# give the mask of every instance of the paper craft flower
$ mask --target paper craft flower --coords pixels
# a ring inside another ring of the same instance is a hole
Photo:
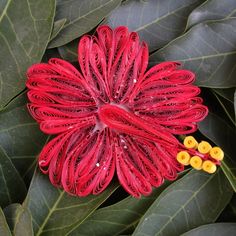
[[[116,172],[119,181],[126,191],[135,197],[150,194],[153,186],[157,187],[161,185],[164,179],[173,180],[177,177],[177,172],[183,170],[183,165],[176,160],[177,153],[183,148],[174,135],[191,133],[197,130],[197,122],[201,121],[207,114],[208,110],[206,106],[202,105],[202,99],[198,96],[201,90],[192,84],[195,76],[191,71],[179,69],[180,64],[176,62],[165,62],[155,66],[146,72],[148,61],[148,48],[145,42],[140,42],[138,34],[134,32],[129,32],[127,28],[122,26],[113,30],[107,26],[100,26],[97,30],[97,36],[83,36],[79,42],[78,51],[78,60],[80,67],[80,73],[72,64],[60,59],[50,59],[48,63],[42,63],[31,66],[27,73],[28,96],[31,103],[27,107],[34,118],[40,125],[40,129],[47,134],[57,135],[43,149],[39,157],[39,166],[43,173],[48,174],[53,185],[62,187],[68,193],[80,196],[86,196],[90,194],[99,194],[107,187]]]

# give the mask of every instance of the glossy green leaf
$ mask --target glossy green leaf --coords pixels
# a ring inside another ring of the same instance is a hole
[[[50,48],[61,46],[75,39],[94,28],[97,24],[115,8],[120,4],[121,0],[95,0],[91,1],[83,0],[77,1],[79,0],[73,0],[69,1],[59,0],[57,2],[57,6],[55,19],[58,20],[62,19],[66,19],[67,21],[63,28],[55,38],[50,42],[49,47]]]
[[[231,17],[235,17],[236,15],[236,1],[234,0],[229,0],[225,1],[219,0],[208,0],[205,2],[200,6],[193,10],[189,17],[188,21],[187,28],[189,28],[204,21],[211,20],[218,20]]]
[[[213,93],[217,99],[219,103],[225,112],[228,118],[229,118],[233,125],[236,125],[235,120],[235,115],[234,108],[233,104],[216,93],[214,91]]]
[[[236,223],[216,223],[214,224],[210,224],[201,226],[183,234],[180,236],[231,236],[235,235],[236,231]]]
[[[213,91],[220,95],[222,97],[233,103],[234,103],[234,95],[235,91],[236,91],[234,87],[233,88],[225,89],[213,89]]]
[[[0,209],[0,235],[5,236],[10,236],[12,235],[7,223],[5,216],[1,208]]]
[[[196,75],[196,84],[200,86],[215,88],[221,88],[236,87],[236,69],[235,65],[236,57],[236,18],[232,18],[213,22],[211,21],[199,24],[189,30],[187,33],[173,41],[165,47],[150,56],[151,64],[155,64],[161,61],[178,61],[184,64],[184,68],[192,70]]]
[[[169,42],[181,34],[185,29],[187,21],[188,16],[195,7],[205,1],[203,0],[180,0],[176,1],[170,0],[151,0],[147,1],[127,0],[129,1],[124,1],[122,5],[111,13],[111,14],[108,18],[108,24],[114,27],[121,25],[126,25],[130,30],[138,32],[141,39],[147,42],[151,52],[162,47]]]
[[[72,236],[84,236],[89,235],[104,236],[108,236],[112,235],[113,236],[120,235],[128,231],[133,231],[140,219],[146,211],[155,200],[159,196],[163,190],[174,182],[166,181],[164,184],[157,188],[154,188],[152,194],[146,197],[142,197],[139,199],[134,198],[130,196],[126,198],[115,204],[97,210],[80,225],[73,231],[68,235]],[[186,172],[182,172],[179,176],[180,179]]]
[[[27,191],[24,182],[18,172],[15,168],[10,159],[4,150],[3,150],[0,145],[0,187],[1,185],[0,194],[0,207],[4,207],[12,203],[17,202],[23,201],[26,195]]]
[[[34,168],[34,164],[36,159],[36,155],[40,152],[46,141],[47,137],[40,131],[39,126],[31,117],[25,105],[27,101],[25,92],[12,101],[6,109],[0,113],[0,145],[5,153],[12,161],[21,175],[23,177],[27,179],[29,173],[31,173]]]
[[[53,30],[52,31],[50,40],[53,40],[59,33],[63,28],[67,20],[65,19],[61,19],[56,21],[55,21],[53,26]]]
[[[157,199],[148,210],[139,223],[133,235],[136,236],[151,236],[155,235],[162,236],[174,236],[178,235],[203,224],[211,223],[215,221],[222,210],[223,210],[230,200],[232,196],[232,190],[227,179],[220,169],[216,174],[210,175],[201,171],[192,170],[192,171],[166,189]]]
[[[236,91],[235,89],[234,98],[234,105],[235,115],[235,119],[236,117]]]
[[[236,150],[235,140],[236,134],[236,130],[233,128],[225,121],[221,118],[215,114],[211,113],[209,113],[207,117],[201,122],[200,121],[199,128],[200,132],[211,140],[217,145],[221,147],[226,155],[222,163],[222,168],[225,174],[226,175],[235,191],[236,191],[236,160],[235,156]]]
[[[236,220],[236,194],[235,192],[230,202],[227,206],[223,211],[217,220],[219,222],[234,222],[235,224]]]
[[[14,0],[9,0],[0,5],[0,43],[1,47],[0,62],[0,108],[7,104],[12,98],[25,88],[25,74],[28,67],[32,64],[40,61],[43,55],[50,38],[54,15],[55,9],[55,0],[24,0],[20,1]]]
[[[20,236],[33,236],[32,220],[29,211],[23,207],[19,204],[12,204],[5,208],[4,211],[8,223],[13,233],[13,235]]]
[[[76,39],[71,42],[67,44],[60,47],[58,47],[58,50],[60,54],[63,59],[71,62],[77,62],[78,60],[78,47],[79,39]]]
[[[103,193],[96,196],[92,196],[81,198],[74,196],[70,196],[65,192],[53,186],[48,179],[48,176],[42,174],[37,170],[31,183],[29,191],[26,199],[23,205],[29,210],[32,216],[33,220],[33,227],[35,236],[43,235],[44,236],[46,235],[51,236],[51,235],[64,236],[75,229],[80,224],[95,210],[114,192],[118,185],[116,184],[111,184]]]

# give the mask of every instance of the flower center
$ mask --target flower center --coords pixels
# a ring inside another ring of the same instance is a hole
[[[107,104],[101,107],[98,112],[99,117],[101,122],[110,128],[120,133],[125,133],[133,136],[137,136],[143,138],[156,142],[157,141],[164,143],[168,145],[172,144],[173,146],[173,140],[170,140],[170,138],[164,134],[159,132],[158,130],[153,127],[143,119],[124,109],[115,105]]]

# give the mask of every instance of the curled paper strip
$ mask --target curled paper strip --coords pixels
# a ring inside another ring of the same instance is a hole
[[[180,148],[180,144],[174,135],[191,133],[197,130],[197,122],[201,121],[208,113],[207,107],[202,104],[202,99],[198,96],[201,90],[193,84],[195,75],[187,70],[180,69],[180,64],[176,62],[163,62],[147,71],[148,59],[148,48],[145,42],[140,42],[138,34],[134,32],[129,32],[127,28],[122,26],[113,30],[107,26],[100,26],[97,30],[97,36],[85,36],[81,38],[78,48],[78,60],[80,67],[80,71],[64,60],[53,58],[47,63],[36,64],[29,68],[27,76],[28,97],[30,101],[28,107],[31,114],[38,122],[42,131],[48,134],[58,134],[43,149],[39,157],[39,166],[43,173],[48,174],[53,185],[61,187],[70,194],[81,196],[101,193],[108,185],[116,172],[119,181],[126,191],[135,197],[151,194],[152,187],[158,187],[163,183],[164,179],[173,180],[177,177],[177,172],[183,170],[183,165],[176,160],[176,156]]]

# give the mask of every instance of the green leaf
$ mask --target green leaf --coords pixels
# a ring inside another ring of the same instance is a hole
[[[163,190],[174,182],[168,181],[167,180],[164,184],[157,188],[154,188],[152,194],[149,196],[138,199],[134,198],[130,196],[126,198],[115,204],[97,210],[80,225],[73,231],[70,234],[70,236],[84,236],[88,235],[105,236],[110,236],[110,235],[114,236],[123,234],[129,230],[133,231],[133,230],[143,215],[150,206],[161,193]],[[180,179],[186,172],[182,172],[179,176]]]
[[[235,142],[236,132],[234,128],[233,128],[226,122],[221,118],[215,114],[210,112],[206,118],[201,122],[199,124],[199,128],[200,132],[214,142],[214,143],[222,148],[225,154],[225,158],[222,162],[222,168],[224,172],[231,184],[235,192],[236,190],[236,161],[235,157],[236,149]]]
[[[36,160],[36,156],[41,150],[47,139],[47,136],[43,134],[40,130],[38,125],[31,117],[27,109],[26,105],[26,95],[27,94],[23,93],[12,101],[7,107],[7,108],[0,113],[0,146],[3,150],[6,155],[10,158],[23,178],[27,179],[34,168],[34,164]]]
[[[195,7],[205,1],[203,0],[183,0],[179,1],[167,0],[153,0],[145,1],[129,0],[123,2],[121,6],[112,12],[108,19],[108,24],[114,27],[121,25],[125,25],[129,27],[130,30],[138,32],[141,39],[147,42],[151,52],[162,47],[170,41],[180,35],[185,29],[187,21],[188,16]]]
[[[58,51],[63,59],[71,62],[75,62],[78,61],[78,47],[79,39],[76,39],[69,43],[60,47],[58,47]]]
[[[235,89],[234,98],[234,105],[235,115],[235,119],[236,117],[236,91]]]
[[[0,5],[0,43],[1,47],[0,64],[0,108],[7,104],[12,98],[25,88],[25,81],[26,77],[25,74],[28,67],[34,63],[39,62],[43,55],[50,37],[55,9],[55,0],[22,0],[20,3],[16,0],[9,0]]]
[[[0,209],[0,235],[5,236],[10,236],[12,235],[7,223],[5,216],[1,208]]]
[[[226,236],[235,235],[236,229],[236,223],[217,223],[213,224],[210,224],[201,226],[188,232],[181,235],[182,236]]]
[[[53,30],[52,31],[50,40],[54,39],[59,33],[63,28],[67,20],[65,19],[61,19],[56,21],[55,21],[53,26]]]
[[[231,18],[229,19],[212,22],[211,21],[202,23],[190,29],[187,33],[173,41],[165,47],[151,55],[150,59],[152,64],[162,61],[178,61],[184,63],[184,68],[192,70],[196,75],[196,85],[201,86],[215,88],[221,88],[236,87],[236,69],[235,65],[236,55],[236,18]]]
[[[219,222],[236,222],[236,194],[234,194],[230,202],[227,206],[223,211],[217,220]]]
[[[92,196],[81,198],[74,196],[70,196],[65,192],[53,186],[49,181],[47,176],[40,173],[36,171],[32,181],[30,187],[27,197],[24,203],[24,205],[31,213],[33,220],[33,227],[35,236],[44,235],[52,236],[51,235],[63,236],[74,230],[79,225],[96,209],[114,192],[118,185],[116,184],[112,184],[101,194],[97,196]]]
[[[232,123],[234,125],[236,125],[235,120],[235,116],[234,107],[232,103],[222,97],[216,93],[215,93],[213,89],[213,93],[217,99],[219,103]]]
[[[233,103],[234,103],[234,95],[235,91],[236,91],[234,87],[233,88],[225,89],[213,89],[213,91],[220,95],[222,97]]]
[[[24,182],[18,172],[15,168],[10,159],[3,149],[2,149],[0,145],[0,184],[1,188],[0,193],[0,203],[1,207],[4,207],[10,204],[15,202],[19,202],[23,201],[26,195],[27,191]]]
[[[79,0],[74,0],[68,1],[58,0],[57,2],[56,17],[55,15],[56,20],[67,19],[67,21],[63,28],[55,38],[49,43],[49,48],[58,47],[63,45],[75,39],[94,28],[96,25],[116,7],[120,4],[121,0],[97,0],[91,1],[83,0],[77,1]]]
[[[12,231],[13,231],[13,235],[20,236],[33,236],[32,220],[29,211],[23,207],[19,204],[12,204],[5,208],[4,211],[6,217],[9,225]]]
[[[211,223],[215,221],[220,213],[228,203],[232,195],[232,189],[221,170],[216,173],[217,174],[210,175],[201,171],[192,170],[192,171],[166,189],[152,205],[148,210],[141,220],[133,235],[136,236],[154,236],[152,235],[174,236],[178,235],[203,224]]]
[[[236,1],[234,0],[229,0],[225,1],[219,0],[209,0],[205,2],[200,6],[193,10],[189,17],[188,21],[187,28],[189,28],[204,21],[211,20],[218,20],[226,18],[235,17],[236,17]]]

